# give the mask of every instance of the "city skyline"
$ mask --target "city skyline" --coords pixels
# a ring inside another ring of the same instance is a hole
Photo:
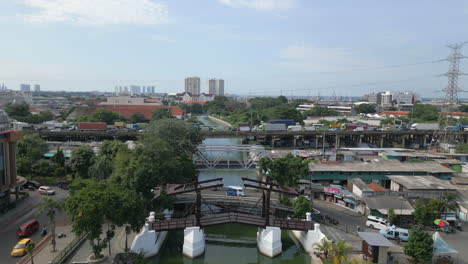
[[[330,95],[351,96],[387,90],[410,91],[430,97],[444,97],[440,91],[447,86],[447,78],[438,76],[448,71],[448,62],[442,61],[451,52],[445,45],[468,40],[464,27],[468,22],[468,3],[454,0],[450,6],[436,1],[425,3],[423,11],[419,3],[362,1],[358,3],[330,3],[299,0],[209,0],[196,2],[185,0],[168,1],[152,0],[120,0],[120,6],[109,0],[87,1],[66,0],[36,1],[0,1],[0,24],[5,40],[0,51],[4,66],[0,72],[0,82],[13,89],[24,83],[40,83],[43,90],[90,91],[94,90],[112,92],[116,85],[144,85],[152,82],[157,88],[157,92],[179,92],[184,90],[184,78],[195,74],[204,80],[216,75],[230,83],[226,93],[246,95],[296,95],[301,96]],[[460,77],[460,88],[468,90],[468,77]],[[468,73],[468,61],[462,61],[460,70]],[[468,55],[468,47],[461,51]]]

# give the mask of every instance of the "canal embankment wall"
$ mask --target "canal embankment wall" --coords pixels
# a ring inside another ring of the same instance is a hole
[[[234,127],[231,124],[226,121],[223,120],[212,116],[210,115],[208,115],[208,118],[213,121],[216,122],[223,124],[225,126],[230,127],[228,128]]]

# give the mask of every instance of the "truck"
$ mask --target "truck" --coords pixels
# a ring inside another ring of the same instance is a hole
[[[270,124],[284,124],[286,127],[296,125],[296,122],[293,120],[272,120],[271,119]]]
[[[295,125],[291,126],[288,126],[287,130],[290,131],[302,131],[303,129],[304,128],[300,125]]]
[[[103,131],[107,130],[107,124],[104,122],[79,122],[77,126],[78,131],[79,130],[88,131]]]
[[[410,128],[412,130],[438,130],[439,128],[439,123],[413,123]]]
[[[115,122],[114,125],[116,128],[125,128],[126,126],[127,125],[123,122]]]
[[[237,131],[246,132],[250,131],[250,127],[248,123],[239,123],[237,129]]]
[[[368,125],[367,124],[357,123],[346,123],[348,124],[344,124],[343,126],[345,130],[358,131],[363,131],[368,129]],[[356,130],[357,129],[359,130]]]
[[[456,125],[452,127],[452,131],[468,131],[468,123],[456,123]]]
[[[274,131],[286,131],[287,129],[286,125],[284,124],[265,124],[267,123],[263,124],[263,130],[267,132]]]
[[[138,129],[139,128],[137,124],[127,124],[126,127],[128,129]]]

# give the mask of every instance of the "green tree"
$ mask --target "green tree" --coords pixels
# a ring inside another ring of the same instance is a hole
[[[93,150],[90,146],[80,146],[72,151],[72,154],[70,162],[71,163],[71,167],[75,174],[75,176],[83,178],[88,178],[89,176],[88,172],[90,167],[93,165],[95,157]]]
[[[332,248],[333,244],[326,238],[321,238],[323,239],[319,242],[315,242],[313,245],[318,251],[319,252],[323,253],[325,258],[328,259],[329,252],[333,249]]]
[[[89,177],[93,178],[97,180],[102,180],[106,179],[111,175],[112,171],[112,163],[110,159],[108,159],[104,156],[99,155],[95,158],[93,163],[89,169],[88,173]]]
[[[127,224],[131,226],[136,232],[144,222],[144,211],[143,202],[140,195],[136,192],[122,186],[92,180],[80,181],[80,187],[73,186],[74,190],[73,194],[66,200],[65,206],[67,213],[72,221],[72,230],[78,235],[89,233],[88,238],[91,244],[94,256],[94,259],[100,259],[102,250],[108,245],[113,234],[106,234],[105,238],[101,238],[103,231],[103,225],[108,222],[114,225],[121,226]]]
[[[312,210],[310,203],[306,197],[302,195],[299,195],[293,202],[293,210],[296,218],[305,218],[307,212],[311,212]]]
[[[104,140],[101,145],[99,149],[98,155],[100,156],[104,156],[106,159],[113,160],[119,151],[123,150],[127,150],[128,148],[126,144],[120,141],[116,140]]]
[[[63,167],[65,167],[65,157],[63,152],[60,147],[57,147],[57,150],[53,157],[50,159],[57,165]]]
[[[17,165],[19,173],[25,176],[27,175],[31,175],[33,165],[40,161],[45,153],[47,153],[48,149],[47,143],[37,134],[26,134],[22,139],[18,141],[17,146]]]
[[[123,120],[123,119],[119,114],[115,113],[110,110],[106,109],[99,109],[95,111],[92,116],[92,119],[98,122],[104,122],[110,125],[114,124],[114,122]]]
[[[145,117],[143,113],[139,112],[137,112],[133,114],[130,118],[130,122],[133,123],[139,123],[143,121]]]
[[[267,158],[262,158],[259,163],[261,171],[268,172],[271,178],[281,185],[296,186],[297,182],[301,176],[305,176],[308,172],[308,161],[303,159],[299,157],[295,157],[291,154],[289,154],[284,157],[272,160]]]
[[[25,117],[31,115],[31,114],[29,111],[29,105],[26,103],[22,103],[16,104],[10,103],[5,106],[5,111],[8,115],[9,116],[15,119],[16,119],[19,117]]]
[[[25,248],[26,253],[29,255],[31,262],[31,264],[34,264],[34,256],[33,252],[34,254],[35,245],[33,241],[32,241],[26,245]]]
[[[57,211],[61,211],[63,208],[63,202],[58,200],[53,200],[52,198],[48,197],[44,197],[42,202],[39,206],[39,213],[41,214],[45,212],[46,212],[46,214],[49,219],[49,224],[51,232],[51,238],[52,236],[51,243],[52,241],[53,250],[51,251],[55,252],[56,250],[55,229],[55,216]]]
[[[351,245],[350,245],[344,241],[341,240],[337,242],[333,244],[332,243],[332,247],[331,251],[334,258],[334,263],[340,264],[338,263],[343,263],[346,261],[347,261],[349,254],[351,253],[352,249]]]
[[[457,144],[455,149],[456,153],[466,153],[464,154],[468,153],[468,144],[464,143],[459,143]]]
[[[394,208],[390,208],[388,211],[388,220],[390,223],[391,224],[396,224],[397,218],[397,214],[396,216]]]
[[[459,106],[459,111],[462,112],[468,112],[468,104],[463,104]]]
[[[376,111],[375,106],[370,104],[359,104],[361,105],[356,106],[356,110],[358,113],[362,113],[366,114],[371,113],[375,113]]]
[[[155,139],[160,139],[168,143],[171,148],[175,151],[188,153],[191,155],[195,154],[197,150],[197,146],[202,142],[203,136],[200,129],[189,124],[181,120],[173,119],[161,119],[163,120],[152,121],[147,128],[146,128],[141,141],[143,145],[148,141]]]
[[[169,119],[173,118],[173,117],[170,113],[170,109],[168,108],[157,108],[152,112],[152,116],[151,120]]]
[[[418,103],[413,105],[412,114],[413,120],[418,121],[424,122],[433,121],[437,121],[439,117],[438,112],[438,111],[435,107],[435,106],[427,104],[422,104]]]
[[[308,116],[338,116],[339,114],[339,113],[333,110],[318,105],[314,107],[313,106],[312,110],[307,111],[303,114],[307,117]]]
[[[433,241],[431,235],[423,231],[421,227],[417,227],[412,229],[407,243],[404,246],[404,253],[408,256],[412,257],[415,263],[425,263],[429,262],[432,258],[433,252]]]
[[[286,104],[284,104],[268,109],[265,114],[267,115],[269,120],[274,120],[291,119],[295,121],[296,122],[303,123],[303,116],[300,111],[296,110],[297,109],[292,106],[290,106]]]
[[[425,203],[424,200],[420,199],[418,199],[416,203],[415,208],[412,214],[414,220],[416,224],[424,226],[425,224],[426,226],[428,215],[427,208]]]

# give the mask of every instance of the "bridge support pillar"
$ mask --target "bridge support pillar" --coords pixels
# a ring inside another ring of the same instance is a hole
[[[190,258],[195,258],[203,254],[205,249],[205,237],[203,229],[199,227],[189,227],[185,229],[184,228],[184,233],[183,254],[186,256]]]
[[[282,252],[281,233],[281,229],[278,227],[272,227],[268,226],[264,229],[260,227],[257,233],[257,245],[260,253],[269,257],[274,257],[278,255]]]
[[[320,243],[323,238],[327,237],[321,232],[320,228],[320,224],[316,223],[313,230],[303,231],[296,230],[292,230],[292,233],[302,246],[306,252],[311,253],[315,252],[315,246],[312,245],[317,242]],[[306,213],[306,221],[312,221],[311,217],[311,213]]]

